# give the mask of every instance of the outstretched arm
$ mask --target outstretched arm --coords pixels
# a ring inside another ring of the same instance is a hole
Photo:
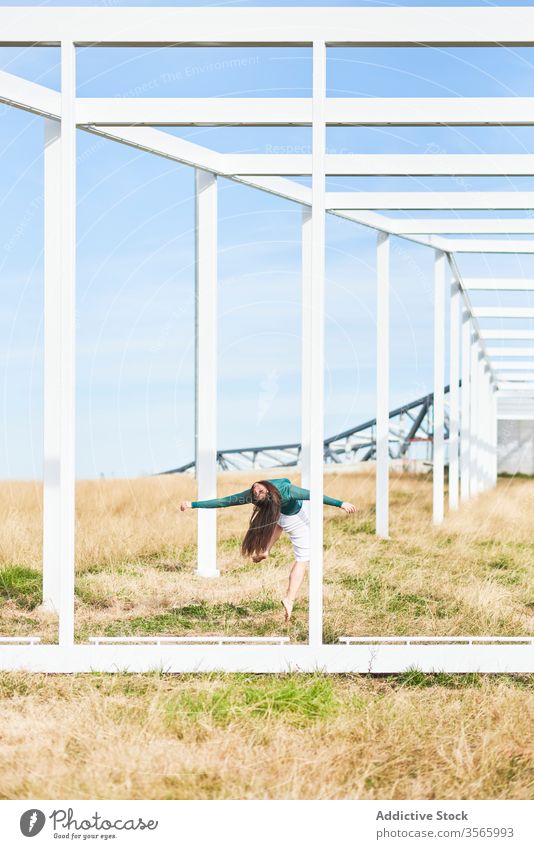
[[[180,508],[182,511],[191,508],[215,508],[226,507],[244,504],[251,503],[250,489],[234,494],[225,497],[208,500],[196,501],[189,502],[185,501],[181,502]]]
[[[342,508],[349,513],[355,512],[355,507],[350,502],[346,502],[326,495],[323,495],[323,504]],[[299,500],[310,500],[310,490],[293,485],[291,485],[290,492],[291,496]]]

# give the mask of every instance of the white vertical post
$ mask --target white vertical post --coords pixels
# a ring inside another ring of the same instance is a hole
[[[477,492],[484,492],[484,467],[485,461],[484,438],[484,416],[485,412],[484,403],[484,361],[482,351],[478,343],[478,358],[477,362],[478,372],[478,407],[477,430]]]
[[[470,494],[470,450],[471,436],[470,413],[470,361],[471,327],[469,312],[465,309],[462,314],[462,355],[461,372],[462,376],[461,405],[460,457],[460,496],[462,502],[468,501]]]
[[[483,358],[480,362],[481,376],[481,451],[482,455],[481,470],[481,490],[485,491],[488,485],[487,480],[488,450],[488,400],[487,383],[486,364]]]
[[[487,363],[485,361],[485,489],[489,489],[491,486],[492,443],[492,417],[491,398],[492,392],[490,371]]]
[[[435,273],[434,288],[434,397],[433,408],[434,412],[433,443],[433,520],[435,524],[442,523],[444,516],[444,390],[445,368],[445,256],[442,251],[436,250],[434,266]]]
[[[197,168],[195,172],[195,226],[196,312],[196,379],[195,430],[195,463],[198,493],[197,500],[215,499],[217,486],[217,456],[216,433],[217,411],[217,179],[214,174]],[[215,509],[198,509],[198,521],[197,574],[206,577],[216,577],[220,574],[216,564],[216,539],[217,515]]]
[[[458,283],[453,278],[450,288],[450,325],[449,408],[449,509],[454,510],[458,509],[459,451],[459,372],[460,350],[459,321],[459,308],[460,292]]]
[[[60,190],[61,256],[60,303],[60,321],[58,341],[60,370],[59,393],[60,436],[58,469],[60,510],[58,547],[60,579],[59,645],[66,647],[72,646],[74,639],[75,543],[75,311],[76,283],[76,122],[75,109],[76,87],[76,52],[74,42],[61,41],[61,148]]]
[[[325,107],[326,85],[326,46],[324,41],[313,41],[312,139],[312,200],[311,245],[310,328],[308,359],[311,376],[309,419],[310,449],[309,455],[310,523],[309,610],[309,645],[320,647],[323,641],[323,484],[324,458],[324,338],[325,212],[325,152],[326,138]]]
[[[478,348],[474,332],[471,337],[470,364],[470,377],[471,381],[470,398],[470,411],[471,433],[469,456],[469,471],[470,491],[471,497],[478,494],[479,490],[478,481],[479,446],[478,429],[479,410],[478,409]]]
[[[389,324],[390,254],[390,238],[388,233],[377,231],[377,255],[376,260],[377,294],[376,392],[376,533],[379,537],[388,538],[389,534],[389,354],[390,328]]]
[[[492,384],[492,416],[491,414],[492,422],[492,485],[494,488],[497,484],[498,468],[498,431],[497,408],[497,392]]]
[[[45,118],[44,125],[44,371],[44,401],[43,446],[44,467],[43,480],[43,608],[59,613],[60,607],[61,565],[61,513],[60,488],[61,418],[61,226],[60,180],[61,176],[61,122]]]
[[[310,430],[311,422],[310,418],[311,396],[311,366],[310,353],[312,344],[311,325],[312,239],[312,212],[310,207],[304,206],[302,210],[301,245],[302,254],[301,265],[302,285],[301,330],[302,345],[301,402],[301,452],[300,456],[301,468],[301,486],[309,489],[310,483]]]

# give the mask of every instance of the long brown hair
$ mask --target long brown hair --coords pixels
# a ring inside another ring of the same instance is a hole
[[[243,556],[258,554],[266,550],[281,512],[281,496],[279,490],[267,480],[257,481],[267,489],[267,496],[262,500],[256,500],[251,486],[251,497],[254,508],[248,529],[243,541],[241,549]]]

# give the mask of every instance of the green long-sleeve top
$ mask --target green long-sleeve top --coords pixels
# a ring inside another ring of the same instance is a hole
[[[303,500],[310,500],[310,494],[309,490],[295,486],[286,478],[268,480],[279,490],[281,497],[281,512],[285,515],[294,515],[301,509]],[[208,500],[191,502],[192,508],[218,508],[252,503],[251,492],[250,488],[241,492],[224,497]],[[323,504],[339,507],[343,504],[343,501],[324,495]]]

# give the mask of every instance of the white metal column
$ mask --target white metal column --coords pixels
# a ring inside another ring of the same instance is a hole
[[[59,360],[60,378],[56,387],[59,391],[60,438],[58,471],[60,508],[58,548],[60,581],[59,644],[66,648],[73,644],[74,636],[75,542],[75,323],[76,271],[76,123],[75,108],[76,86],[76,57],[75,44],[62,40],[61,45],[61,177],[60,200],[61,244],[60,322],[55,361]]]
[[[450,323],[449,402],[449,487],[449,509],[455,511],[458,507],[459,459],[459,378],[460,344],[459,311],[460,292],[458,283],[453,279],[450,286]]]
[[[489,422],[488,397],[487,364],[482,354],[480,362],[481,376],[481,390],[482,394],[481,403],[482,414],[481,421],[481,441],[482,451],[481,474],[481,486],[483,492],[488,488],[487,474],[488,462],[488,422]]]
[[[436,250],[434,266],[435,277],[434,282],[434,386],[433,419],[434,423],[433,432],[433,520],[435,524],[442,523],[444,516],[444,390],[445,368],[445,256],[442,251]]]
[[[312,240],[312,212],[310,207],[303,205],[302,212],[301,243],[301,275],[302,279],[301,288],[302,295],[301,318],[302,349],[301,362],[301,451],[300,459],[301,465],[301,486],[308,489],[310,485],[310,432],[311,422],[310,418],[311,396],[311,347],[312,343],[311,326]]]
[[[486,424],[485,435],[486,451],[485,474],[485,489],[490,489],[492,485],[491,478],[491,469],[493,456],[492,441],[492,430],[493,430],[491,397],[493,394],[493,389],[491,383],[491,375],[489,367],[486,361],[485,365],[486,407]]]
[[[389,324],[390,254],[390,239],[387,233],[378,230],[377,237],[376,276],[377,296],[376,385],[376,535],[387,539],[389,535],[389,356],[390,328]]]
[[[43,609],[60,612],[61,562],[61,506],[60,493],[61,413],[61,209],[60,187],[61,183],[61,126],[58,120],[45,119],[44,126],[44,386],[43,455],[44,459],[43,492]]]
[[[470,376],[471,380],[470,399],[470,410],[471,436],[469,452],[469,478],[470,484],[469,488],[471,497],[478,495],[479,489],[479,447],[478,424],[479,415],[478,402],[478,346],[475,334],[473,333],[471,339],[470,362]]]
[[[478,344],[478,358],[477,362],[478,374],[478,407],[477,430],[477,467],[478,471],[477,478],[477,492],[484,492],[485,440],[484,433],[485,419],[484,421],[485,411],[484,371],[485,367],[482,351]]]
[[[309,487],[310,491],[310,542],[309,591],[309,644],[317,648],[322,645],[323,613],[323,484],[324,458],[324,328],[325,298],[324,294],[325,256],[325,147],[326,141],[325,106],[326,84],[326,44],[322,41],[313,41],[312,137],[312,197],[311,250],[310,323],[308,359],[311,376],[309,416],[310,451],[309,455],[310,465]]]
[[[215,499],[217,486],[217,453],[216,436],[217,414],[217,177],[212,173],[196,168],[195,172],[196,274],[196,392],[195,419],[195,457],[198,494],[197,500]],[[216,539],[217,515],[215,509],[198,509],[198,537],[197,574],[206,577],[216,577],[220,574],[216,562]]]
[[[492,459],[491,480],[491,484],[494,488],[497,484],[498,466],[498,449],[497,440],[498,434],[497,411],[497,393],[493,384],[492,383],[491,402],[492,441]]]
[[[462,378],[461,401],[460,455],[460,496],[462,502],[466,502],[470,495],[470,451],[471,437],[470,414],[470,356],[471,334],[471,322],[469,313],[465,308],[462,313],[462,328],[461,332],[462,338],[462,357],[461,370]]]

